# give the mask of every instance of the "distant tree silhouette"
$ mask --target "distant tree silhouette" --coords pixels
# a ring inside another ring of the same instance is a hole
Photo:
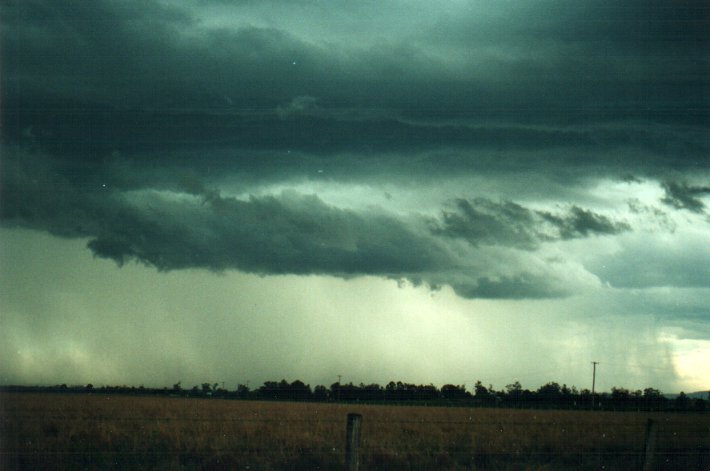
[[[310,386],[305,384],[301,380],[296,380],[290,384],[285,386],[288,399],[302,401],[306,401],[310,399],[312,393]]]
[[[522,391],[522,386],[520,382],[516,380],[515,382],[510,384],[506,385],[506,390],[507,394],[513,396],[517,396],[521,395]]]
[[[266,381],[257,391],[257,397],[261,399],[274,400],[279,399],[279,383],[272,381]]]
[[[645,388],[643,391],[643,400],[645,409],[650,410],[660,410],[663,404],[665,398],[663,397],[661,393],[658,389],[650,388]]]
[[[313,400],[321,402],[327,401],[328,399],[328,391],[326,387],[322,385],[317,385],[314,389],[313,396]]]
[[[477,380],[474,386],[474,398],[479,404],[484,405],[490,405],[495,403],[495,396],[491,385],[488,389],[482,384],[480,380]]]
[[[384,402],[393,403],[459,405],[474,407],[489,407],[496,406],[538,408],[565,408],[588,409],[592,404],[592,394],[587,388],[580,390],[553,382],[548,382],[534,391],[523,388],[519,381],[508,384],[502,391],[495,391],[492,386],[485,387],[480,380],[475,383],[472,391],[467,391],[465,385],[446,384],[439,389],[433,385],[420,385],[391,380],[384,388],[376,383],[359,385],[334,383],[329,388],[319,384],[313,389],[302,381],[296,380],[290,383],[284,379],[280,381],[267,381],[253,392],[247,385],[239,384],[236,390],[231,392],[219,387],[219,383],[210,384],[206,382],[187,391],[183,390],[180,380],[171,387],[151,388],[128,386],[103,386],[96,388],[92,384],[68,386],[64,384],[51,386],[0,386],[0,391],[21,392],[39,392],[144,395],[173,395],[177,393],[191,397],[210,397],[225,399],[249,399],[303,401]],[[703,398],[690,397],[683,392],[671,400],[654,388],[631,391],[621,387],[613,387],[610,393],[595,393],[596,408],[600,410],[614,410],[700,412],[708,410],[709,401]]]
[[[245,399],[249,398],[250,394],[250,390],[249,390],[248,386],[247,386],[243,384],[238,384],[236,392],[237,397],[241,399]]]
[[[690,409],[691,401],[682,390],[679,395],[675,399],[674,404],[674,408],[679,411],[686,411]]]
[[[442,399],[449,401],[462,401],[470,398],[470,394],[466,391],[464,386],[455,385],[447,384],[441,387],[441,395]]]

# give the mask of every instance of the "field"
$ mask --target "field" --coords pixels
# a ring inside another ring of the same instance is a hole
[[[535,469],[546,470],[579,469],[642,469],[645,433],[649,417],[658,423],[654,469],[710,470],[710,414],[666,414],[458,408],[238,401],[234,400],[56,394],[4,393],[0,395],[0,469],[341,469],[346,465],[344,456],[346,415],[352,411],[363,415],[360,455],[361,469]]]

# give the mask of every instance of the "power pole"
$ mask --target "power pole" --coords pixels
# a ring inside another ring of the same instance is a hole
[[[341,383],[341,376],[343,375],[338,375],[338,384],[337,399],[338,403],[340,401],[340,397]]]
[[[593,366],[593,375],[592,394],[592,410],[594,410],[595,402],[595,384],[596,370],[596,366],[599,362],[594,361],[592,362]]]

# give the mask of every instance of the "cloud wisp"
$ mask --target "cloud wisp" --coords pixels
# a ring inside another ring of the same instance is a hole
[[[670,181],[663,184],[666,195],[663,199],[664,203],[678,209],[686,209],[693,212],[700,213],[704,213],[705,203],[699,198],[706,195],[710,195],[710,186],[691,186],[684,182]]]
[[[565,240],[596,235],[613,235],[631,229],[628,224],[621,222],[613,222],[607,217],[573,205],[564,214],[554,214],[547,211],[531,210],[511,201],[494,202],[480,197],[472,201],[464,199],[456,200],[454,211],[443,211],[442,224],[434,226],[433,232],[438,235],[461,238],[476,246],[481,244],[509,246],[524,249],[532,250],[538,247],[541,242],[559,240]]]

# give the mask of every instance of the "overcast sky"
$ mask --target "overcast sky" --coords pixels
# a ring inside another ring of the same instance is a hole
[[[708,390],[710,379],[710,7],[701,0],[477,1],[265,0],[118,1],[10,0],[0,6],[2,135],[0,177],[0,384],[142,384],[153,386],[223,381],[228,388],[282,378],[329,386],[341,375],[344,382],[491,383],[498,389],[517,380],[530,389],[550,381],[591,388],[592,361],[598,361],[597,387],[658,388],[667,392]]]

